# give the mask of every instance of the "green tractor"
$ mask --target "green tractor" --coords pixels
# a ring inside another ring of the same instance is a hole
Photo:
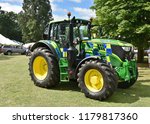
[[[70,20],[70,14],[68,14],[69,18],[68,20],[53,22],[55,21],[49,23],[46,28],[43,36],[44,40],[40,40],[39,42],[35,43],[31,49],[32,53],[31,57],[29,61],[29,70],[31,78],[36,86],[47,88],[51,88],[57,85],[61,82],[68,82],[71,80],[77,80],[79,87],[86,97],[99,100],[104,100],[108,98],[113,94],[117,87],[122,88],[128,88],[132,86],[136,81],[138,77],[138,71],[135,59],[134,58],[133,45],[128,43],[117,40],[105,39],[91,39],[91,27],[92,29],[91,21],[81,19],[77,19],[74,17]]]

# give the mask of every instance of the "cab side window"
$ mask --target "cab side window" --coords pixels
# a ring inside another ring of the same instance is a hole
[[[68,37],[69,33],[69,24],[63,23],[57,23],[59,24],[53,23],[55,24],[51,24],[50,37],[50,39],[56,41],[60,46],[60,47],[64,48],[68,48],[69,46],[69,41]]]
[[[58,36],[57,33],[58,29],[58,25],[56,24],[52,24],[51,27],[50,35],[50,39],[55,41],[58,40]]]

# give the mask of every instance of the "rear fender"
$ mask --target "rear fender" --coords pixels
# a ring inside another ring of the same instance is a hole
[[[55,57],[59,60],[60,56],[61,58],[61,53],[57,45],[54,41],[44,40],[42,40],[38,42],[33,45],[31,49],[32,53],[36,48],[40,47],[44,47],[50,50]]]

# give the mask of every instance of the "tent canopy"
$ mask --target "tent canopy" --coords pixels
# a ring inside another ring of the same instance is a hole
[[[12,41],[20,45],[23,45],[23,43],[15,40]]]
[[[20,45],[18,43],[11,40],[7,38],[0,34],[0,44],[5,45]]]
[[[29,47],[34,45],[36,43],[26,43],[28,44],[24,44],[23,47],[25,48],[29,48]]]

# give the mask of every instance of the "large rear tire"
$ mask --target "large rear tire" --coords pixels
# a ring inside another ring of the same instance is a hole
[[[100,63],[99,61],[94,61],[90,60],[92,61],[88,61],[81,65],[81,68],[79,68],[78,78],[77,81],[79,82],[79,86],[81,89],[83,93],[84,91],[85,96],[90,98],[100,100],[104,100],[111,96],[114,92],[116,90],[117,86],[118,85],[116,76],[114,70],[108,65],[104,63]]]
[[[47,49],[43,47],[38,47],[40,48],[35,49],[29,61],[29,70],[31,78],[36,86],[37,86],[45,88],[50,88],[57,85],[57,83],[58,85],[60,80],[59,67],[58,62],[56,58],[51,54],[50,50]]]

